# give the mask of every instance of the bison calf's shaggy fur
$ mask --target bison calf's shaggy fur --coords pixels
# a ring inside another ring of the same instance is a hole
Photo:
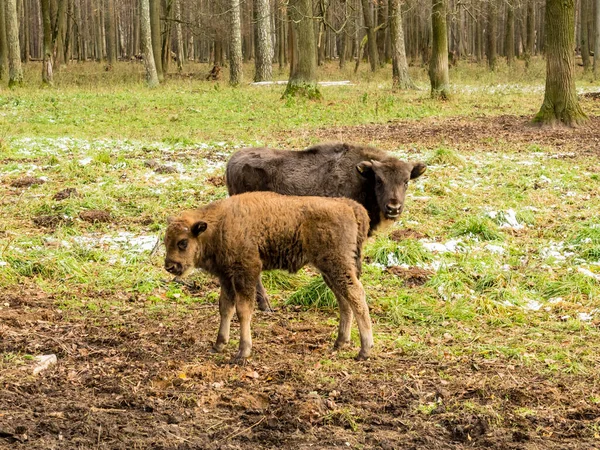
[[[239,195],[215,202],[199,209],[185,212],[170,221],[165,238],[166,251],[165,270],[179,276],[184,275],[194,267],[201,268],[218,277],[221,285],[219,304],[221,322],[214,350],[221,352],[229,341],[230,323],[235,309],[240,323],[240,346],[234,362],[242,363],[250,356],[252,344],[250,322],[262,270],[281,269],[295,272],[307,264],[311,264],[320,271],[338,301],[340,312],[339,331],[335,347],[339,348],[350,343],[350,332],[353,315],[356,316],[361,340],[359,359],[366,359],[373,345],[371,321],[363,287],[359,279],[361,267],[361,250],[368,233],[369,219],[367,212],[357,203],[346,198],[333,199],[314,197],[296,197],[264,192],[256,192]]]

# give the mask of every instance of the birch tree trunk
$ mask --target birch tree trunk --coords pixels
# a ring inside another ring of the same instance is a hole
[[[446,23],[446,0],[432,0],[432,29],[433,33],[432,52],[429,68],[429,74],[431,85],[431,97],[446,100],[450,98],[449,87],[448,50],[447,30]]]
[[[376,35],[373,24],[373,17],[371,11],[371,6],[369,0],[361,0],[365,25],[367,29],[368,46],[370,66],[372,72],[376,72],[379,67],[379,62],[377,44],[376,39]]]
[[[230,49],[229,53],[230,65],[230,78],[229,83],[234,86],[238,85],[242,82],[243,76],[243,68],[242,64],[243,60],[242,50],[241,21],[240,0],[229,0],[230,16]]]
[[[392,67],[393,89],[415,89],[416,87],[410,77],[408,70],[408,65],[406,55],[401,7],[400,0],[389,0],[388,13],[392,53]]]
[[[290,77],[283,96],[289,96],[302,95],[307,97],[316,99],[321,98],[321,94],[318,88],[317,81],[317,69],[316,52],[315,29],[312,17],[312,4],[311,0],[289,0],[288,7],[288,11],[291,21],[289,25],[291,35],[293,29],[293,35],[289,41],[290,48],[295,48],[294,41],[297,41],[297,45],[298,51],[296,55],[291,52],[292,56],[290,63]]]
[[[149,0],[140,0],[140,35],[141,47],[143,54],[146,76],[146,80],[149,87],[152,88],[159,84],[159,80],[155,63],[156,60],[153,54],[153,45],[151,28]]]
[[[270,0],[254,0],[254,4],[256,16],[256,22],[255,26],[257,31],[256,40],[255,75],[254,81],[272,81],[272,68],[273,52],[271,38],[271,25]]]
[[[8,48],[9,83],[8,83],[9,87],[22,84],[23,74],[21,62],[21,57],[19,39],[19,26],[18,21],[16,0],[4,0],[6,24],[6,32]]]
[[[53,83],[53,69],[52,52],[53,48],[52,41],[52,28],[50,8],[50,0],[41,0],[41,7],[43,27],[43,53],[42,76],[42,83],[50,85]]]
[[[183,36],[181,22],[181,5],[180,0],[174,0],[175,16],[176,24],[175,22],[176,32],[177,56],[177,67],[179,72],[182,72],[183,68],[184,55],[184,51]]]
[[[8,48],[6,30],[6,25],[5,14],[6,10],[5,3],[6,0],[0,0],[0,81],[6,78],[8,74]]]
[[[574,78],[574,56],[573,51],[575,47],[574,24],[575,5],[573,0],[546,0],[546,13],[545,17],[546,37],[546,81],[544,101],[540,110],[533,121],[542,125],[552,125],[563,124],[569,126],[576,126],[588,119],[579,105]]]

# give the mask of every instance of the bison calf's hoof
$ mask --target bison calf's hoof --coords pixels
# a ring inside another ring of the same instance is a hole
[[[258,301],[258,307],[260,311],[271,313],[269,312],[274,312],[274,310],[267,299],[263,299],[263,301]]]
[[[369,359],[371,353],[360,351],[358,355],[357,355],[355,359],[358,361],[364,361]]]
[[[224,349],[226,344],[224,343],[217,343],[213,345],[210,351],[214,353],[222,353]]]
[[[241,366],[245,366],[247,363],[247,357],[242,356],[238,354],[232,358],[229,364]]]
[[[337,339],[334,345],[334,350],[340,350],[344,348],[349,347],[351,344],[351,340],[343,340]]]

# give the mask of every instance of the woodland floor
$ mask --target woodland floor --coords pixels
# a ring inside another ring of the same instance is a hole
[[[388,342],[379,342],[375,356],[366,362],[354,362],[351,353],[332,355],[335,312],[279,306],[274,314],[257,313],[253,322],[254,356],[246,367],[231,366],[226,362],[235,349],[231,345],[224,357],[208,352],[219,322],[216,302],[189,304],[182,313],[176,302],[167,304],[159,311],[148,310],[148,301],[133,294],[108,294],[121,306],[92,313],[63,309],[58,301],[26,280],[0,293],[0,350],[6,354],[56,353],[59,363],[35,378],[27,361],[2,366],[0,382],[0,448],[21,449],[97,448],[116,449],[382,448],[393,449],[493,448],[498,449],[600,449],[600,405],[588,399],[600,397],[598,372],[570,373],[541,371],[519,360],[493,359],[475,354],[440,358],[425,352],[408,354]],[[517,148],[542,144],[571,152],[598,153],[600,118],[594,116],[590,125],[577,131],[561,130],[542,132],[527,125],[526,117],[502,116],[496,120],[432,119],[318,130],[318,139],[331,140],[414,143],[424,145],[441,141],[465,149],[494,147],[497,141],[512,142]],[[188,294],[193,297],[219,290],[214,282]],[[443,347],[445,342],[433,339],[423,345]],[[392,328],[382,321],[375,333]],[[512,333],[500,326],[499,333]]]

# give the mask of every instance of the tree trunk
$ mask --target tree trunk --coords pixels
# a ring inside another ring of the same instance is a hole
[[[405,47],[402,14],[400,0],[389,0],[388,14],[392,52],[392,67],[393,89],[415,89],[416,87],[410,77],[408,70],[408,66]]]
[[[508,4],[507,7],[506,30],[505,43],[505,52],[508,66],[513,66],[515,56],[514,27],[514,10],[512,4]]]
[[[446,0],[432,0],[432,29],[433,33],[432,52],[429,67],[429,74],[431,85],[431,97],[446,100],[450,98],[449,87],[448,50],[446,20]]]
[[[600,0],[596,0],[595,5],[595,35],[594,58],[593,73],[596,80],[600,77],[600,65],[599,61],[600,55]]]
[[[229,83],[234,86],[238,85],[242,82],[243,76],[243,68],[242,63],[243,59],[242,50],[241,21],[240,0],[229,0],[230,18],[230,47],[229,51],[230,71],[230,76]]]
[[[315,33],[312,16],[312,4],[311,0],[289,0],[288,9],[291,20],[290,26],[294,31],[294,37],[297,41],[298,51],[297,58],[291,66],[291,71],[289,80],[283,97],[290,96],[301,95],[317,99],[321,97],[317,82],[317,70]]]
[[[23,74],[21,63],[21,59],[19,39],[19,28],[17,10],[16,0],[4,0],[5,4],[6,32],[8,47],[9,87],[22,84]]]
[[[161,28],[161,47],[162,69],[164,74],[168,73],[171,59],[171,28],[173,21],[173,0],[167,0],[162,4],[165,5],[164,12],[165,19]]]
[[[376,35],[373,24],[373,19],[369,0],[361,0],[365,25],[367,31],[369,58],[371,69],[372,72],[376,72],[379,67],[379,62],[377,44],[376,39]]]
[[[160,82],[164,81],[164,75],[162,63],[161,38],[161,27],[160,22],[161,4],[160,0],[149,0],[152,47],[152,52],[155,63],[156,73]]]
[[[149,87],[152,88],[159,84],[158,74],[156,68],[156,59],[153,54],[154,47],[153,45],[151,28],[150,9],[149,0],[140,0],[140,38],[144,61],[146,76],[146,80]]]
[[[526,67],[528,67],[530,62],[531,57],[534,55],[535,45],[535,17],[534,0],[528,0],[527,5],[526,32],[527,39],[526,43],[525,58]]]
[[[65,64],[68,64],[70,59],[71,54],[73,27],[74,1],[75,0],[67,0],[67,14],[66,19],[65,38],[63,52],[63,60]]]
[[[574,30],[574,17],[575,7],[574,0],[546,0],[545,26],[546,30],[546,84],[544,101],[540,110],[534,119],[535,123],[546,125],[564,124],[568,126],[575,126],[583,122],[587,119],[578,102],[574,77],[574,58],[573,51],[575,47]]]
[[[177,56],[177,67],[179,72],[183,71],[184,52],[183,37],[181,22],[181,7],[180,0],[174,0],[175,4],[174,6],[175,10],[175,16],[176,24],[175,22],[176,32]]]
[[[0,0],[0,81],[6,78],[8,74],[8,48],[6,30],[6,24],[5,15],[6,9],[5,4],[6,0]]]
[[[58,7],[55,20],[53,34],[53,52],[54,70],[58,70],[64,62],[64,55],[65,33],[66,29],[67,7],[68,5],[67,0],[58,0]]]
[[[256,41],[255,76],[254,81],[272,81],[272,68],[273,52],[271,38],[271,25],[270,0],[254,0],[254,4],[256,17],[256,28],[257,32]]]
[[[30,32],[31,12],[29,2],[28,0],[23,0],[22,6],[23,16],[22,14],[23,20],[22,28],[23,34],[23,39],[21,43],[22,59],[23,62],[30,62]]]
[[[490,70],[495,71],[496,69],[497,48],[496,35],[497,23],[496,10],[494,0],[488,0],[487,37],[487,54],[488,66]]]
[[[106,4],[105,15],[105,34],[106,38],[107,58],[108,67],[111,68],[116,64],[117,59],[117,55],[115,39],[115,0],[106,0],[105,6]]]
[[[53,83],[52,52],[53,48],[52,41],[52,26],[50,10],[50,0],[41,0],[41,6],[43,26],[43,53],[42,76],[43,83],[50,85]]]
[[[584,71],[587,72],[592,69],[591,68],[590,45],[588,31],[589,18],[591,17],[592,12],[590,6],[592,6],[592,0],[580,0],[580,16],[581,38],[580,42],[581,46],[581,54]]]
[[[386,5],[382,2],[378,2],[376,7],[377,13],[377,25],[378,31],[376,32],[376,36],[379,62],[381,67],[383,67],[386,61],[385,58],[385,41],[387,28],[385,25],[387,21],[387,16]]]

